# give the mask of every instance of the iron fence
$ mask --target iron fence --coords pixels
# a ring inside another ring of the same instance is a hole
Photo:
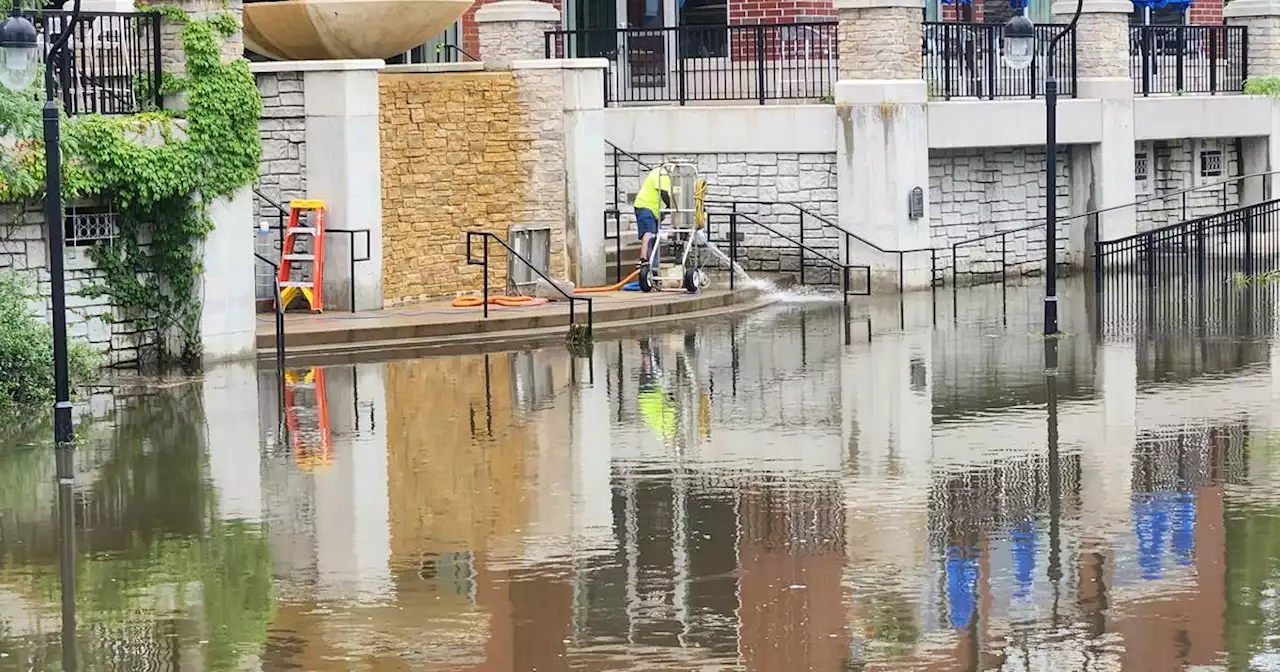
[[[967,22],[923,22],[923,74],[931,97],[949,100],[955,98],[983,98],[987,99],[1043,96],[1045,68],[1051,66],[1059,84],[1059,95],[1075,98],[1077,63],[1075,33],[1073,29],[1056,44],[1053,63],[1047,64],[1045,54],[1052,39],[1068,27],[1064,25],[1052,24],[1036,25],[1036,52],[1029,68],[1018,70],[1008,67],[1002,57],[1004,25]]]
[[[837,39],[835,22],[723,26],[686,26],[646,29],[598,29],[549,31],[545,36],[546,58],[575,58],[602,57],[610,60],[605,85],[606,104],[651,103],[673,103],[754,100],[763,105],[770,100],[818,100],[831,96],[836,78]]]
[[[1261,302],[1270,305],[1279,284],[1273,274],[1280,269],[1280,198],[1144,232],[1117,240],[1095,242],[1095,283],[1099,300],[1098,331],[1109,335],[1141,333],[1166,333],[1193,326],[1205,333],[1216,333],[1236,327],[1238,321],[1270,320],[1271,310],[1259,310]]]
[[[132,114],[162,108],[160,15],[156,13],[82,12],[77,23],[71,27],[71,11],[43,11],[26,15],[34,22],[42,43],[48,43],[67,31],[71,31],[64,62],[55,79],[56,90],[68,115],[96,113],[110,115]]]
[[[1247,56],[1247,34],[1245,26],[1136,25],[1129,27],[1130,43],[1130,75],[1134,82],[1135,92],[1142,95],[1192,93],[1237,93],[1243,91],[1248,69]]]

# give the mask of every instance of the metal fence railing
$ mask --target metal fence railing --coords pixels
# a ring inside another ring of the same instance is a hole
[[[835,21],[785,24],[720,26],[685,26],[649,29],[554,30],[545,34],[545,53],[548,58],[604,57],[610,60],[605,86],[606,104],[720,101],[818,100],[831,96],[836,75],[837,46]]]
[[[1003,25],[967,22],[923,22],[923,72],[930,98],[949,100],[955,98],[979,98],[986,99],[1043,96],[1045,68],[1051,66],[1059,84],[1059,95],[1075,97],[1077,64],[1075,34],[1074,29],[1057,43],[1053,64],[1045,63],[1045,54],[1050,41],[1064,29],[1066,25],[1048,24],[1035,26],[1037,46],[1031,66],[1023,70],[1009,68],[1002,57]]]
[[[110,115],[132,114],[162,108],[160,15],[156,13],[82,12],[79,21],[71,28],[71,11],[43,11],[25,15],[35,23],[42,42],[54,39],[70,28],[72,33],[67,46],[68,61],[54,82],[67,115],[96,113]]]
[[[1237,93],[1243,91],[1248,69],[1247,56],[1247,34],[1245,26],[1141,25],[1132,25],[1130,29],[1130,75],[1134,82],[1135,92],[1142,95],[1192,93]]]

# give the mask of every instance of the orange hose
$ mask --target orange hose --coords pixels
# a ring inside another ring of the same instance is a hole
[[[624,286],[638,277],[639,273],[639,269],[637,269],[621,281],[613,285],[597,287],[578,288],[574,290],[574,294],[582,294],[599,293],[617,291],[621,290]]]
[[[509,296],[501,295],[489,297],[489,304],[507,307],[523,307],[539,305],[549,302],[546,298],[522,296]],[[451,306],[460,308],[481,306],[484,302],[482,297],[471,295],[457,297],[451,302]]]

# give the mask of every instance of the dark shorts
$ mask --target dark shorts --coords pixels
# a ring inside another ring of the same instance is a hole
[[[646,233],[654,234],[658,234],[658,220],[652,211],[646,208],[637,208],[635,211],[637,223],[637,239],[642,239]]]

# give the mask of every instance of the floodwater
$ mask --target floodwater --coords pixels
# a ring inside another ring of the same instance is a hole
[[[1099,319],[1084,287],[1069,284],[1062,301],[1065,336],[1046,352],[1040,329],[1039,287],[985,288],[857,309],[847,331],[836,304],[804,296],[740,318],[678,325],[597,342],[591,358],[573,358],[564,347],[329,366],[292,391],[291,435],[281,438],[275,373],[246,366],[217,368],[198,380],[119,388],[93,398],[80,421],[73,479],[59,484],[45,426],[12,431],[0,457],[0,670],[55,670],[74,652],[77,670],[748,670],[766,672],[877,670],[1278,670],[1280,661],[1280,343],[1270,340],[1280,305],[1266,296],[1230,304],[1245,312],[1186,324]],[[73,515],[75,552],[61,554],[59,495]],[[65,615],[75,616],[74,638],[61,636]],[[74,597],[59,579],[74,564]]]

